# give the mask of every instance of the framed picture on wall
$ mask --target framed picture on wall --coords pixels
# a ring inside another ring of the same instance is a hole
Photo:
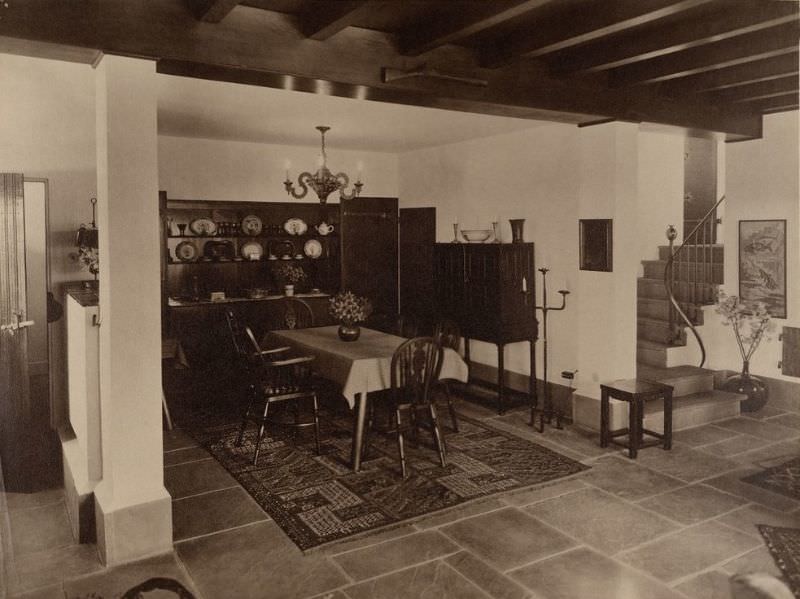
[[[612,243],[613,223],[611,219],[579,219],[579,237],[580,241],[579,256],[580,270],[609,272],[613,271],[612,256]]]
[[[786,269],[786,220],[740,220],[739,225],[739,297],[744,303],[763,302],[771,315],[776,318],[787,318]]]

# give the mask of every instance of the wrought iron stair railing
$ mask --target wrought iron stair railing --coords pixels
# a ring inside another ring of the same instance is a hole
[[[675,250],[674,243],[678,232],[671,224],[666,231],[669,242],[669,255],[664,273],[664,282],[669,302],[669,318],[670,344],[680,340],[684,324],[689,328],[697,341],[701,353],[700,368],[704,365],[706,357],[706,349],[693,319],[687,315],[685,308],[691,311],[700,305],[715,302],[714,282],[716,239],[717,209],[725,199],[723,195],[684,238],[682,243]]]

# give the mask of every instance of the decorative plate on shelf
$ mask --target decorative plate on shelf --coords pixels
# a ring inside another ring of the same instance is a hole
[[[261,244],[255,241],[250,241],[242,245],[240,252],[242,257],[246,260],[250,260],[252,261],[259,260],[263,257],[264,250]]]
[[[305,255],[313,259],[319,258],[322,254],[322,246],[319,240],[315,239],[308,239],[304,245],[304,251]]]
[[[215,235],[217,231],[217,227],[215,222],[208,218],[199,218],[192,220],[189,224],[189,228],[192,233],[199,236],[211,236]]]
[[[260,234],[263,229],[263,224],[260,218],[255,215],[246,215],[241,222],[241,231],[246,235],[255,236]]]
[[[296,218],[291,218],[284,223],[284,230],[291,235],[302,235],[306,233],[308,229],[307,225],[302,219]]]
[[[182,241],[176,246],[175,253],[178,260],[185,262],[191,262],[196,260],[198,253],[197,248],[193,242],[189,241]]]

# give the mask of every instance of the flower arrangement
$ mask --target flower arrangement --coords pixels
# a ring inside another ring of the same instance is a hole
[[[338,321],[349,326],[365,321],[372,312],[372,306],[369,298],[357,296],[350,291],[344,291],[339,293],[330,299],[330,314]]]
[[[284,263],[277,267],[275,271],[275,275],[287,284],[296,285],[306,280],[307,275],[303,268],[289,263]]]
[[[99,249],[85,246],[78,247],[78,258],[81,263],[88,268],[89,272],[93,275],[97,275],[99,272],[99,259],[98,250]]]
[[[741,302],[738,296],[734,295],[729,296],[722,291],[718,295],[718,301],[715,311],[722,316],[724,325],[732,327],[745,367],[763,339],[767,337],[767,333],[774,327],[770,321],[771,317],[763,302],[756,302],[749,306]]]

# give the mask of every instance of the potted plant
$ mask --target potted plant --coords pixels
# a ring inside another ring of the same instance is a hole
[[[295,286],[306,280],[307,274],[301,266],[288,263],[283,263],[278,266],[274,272],[275,277],[280,281],[284,288],[285,296],[294,296]]]
[[[369,298],[357,296],[350,291],[345,291],[339,293],[330,299],[330,313],[340,324],[338,331],[339,337],[344,341],[354,341],[358,339],[360,335],[360,329],[359,324],[367,319],[372,311],[372,306]]]
[[[742,367],[741,374],[733,375],[726,380],[722,387],[725,390],[747,395],[748,399],[741,402],[741,409],[746,412],[758,411],[766,404],[768,397],[768,389],[761,380],[750,375],[749,370],[750,360],[764,338],[768,338],[767,333],[772,330],[771,317],[763,302],[756,302],[748,305],[740,301],[738,296],[734,295],[729,296],[722,291],[719,291],[716,312],[722,316],[723,324],[732,327],[742,360]]]

